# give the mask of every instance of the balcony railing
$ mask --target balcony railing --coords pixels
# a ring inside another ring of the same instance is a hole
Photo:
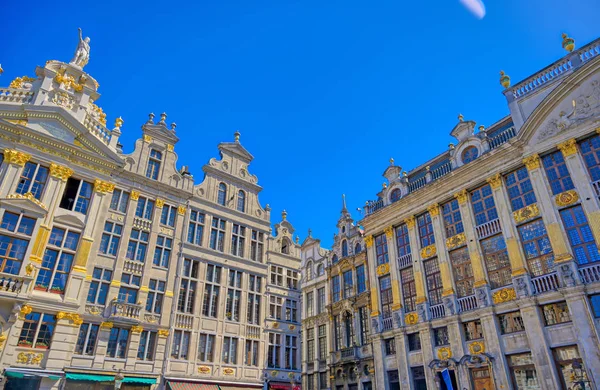
[[[123,271],[129,273],[139,274],[141,275],[143,273],[144,265],[142,262],[129,260],[125,260],[124,263],[123,267]]]
[[[516,136],[516,131],[513,125],[493,137],[489,140],[489,143],[490,149],[494,149],[505,143],[512,138]]]
[[[388,317],[386,318],[382,318],[382,331],[385,331],[393,329],[393,319],[392,317]]]
[[[152,222],[150,220],[138,217],[134,217],[133,224],[134,227],[140,229],[140,230],[149,231],[151,230]]]
[[[357,358],[357,351],[356,347],[348,347],[350,348],[345,348],[340,351],[340,356],[342,360],[350,359],[355,360],[353,359]]]
[[[365,215],[369,215],[384,207],[384,203],[382,199],[380,199],[376,201],[368,201],[364,208],[364,213]]]
[[[436,180],[452,171],[452,166],[450,162],[448,162],[431,171],[431,176],[432,180]]]
[[[399,269],[405,268],[411,266],[412,264],[412,254],[410,253],[407,254],[402,256],[401,255],[398,259],[398,265]]]
[[[247,338],[256,339],[260,339],[261,337],[261,328],[257,326],[247,325],[246,328],[246,336]]]
[[[445,315],[445,308],[443,304],[436,304],[438,305],[433,305],[429,307],[430,315],[431,319],[435,319],[444,317]]]
[[[191,329],[193,328],[193,322],[194,316],[189,314],[178,313],[176,314],[175,323],[176,328]]]
[[[427,182],[425,176],[422,177],[413,181],[409,181],[408,185],[409,189],[409,193],[410,191],[411,193],[425,186]]]
[[[140,318],[140,314],[142,306],[137,304],[126,303],[122,302],[114,301],[111,304],[111,308],[110,312],[111,317],[118,317],[138,320]]]
[[[544,293],[550,291],[556,291],[559,287],[559,282],[557,272],[553,272],[548,274],[532,278],[531,281],[534,287],[535,294],[539,294]]]
[[[90,132],[92,134],[102,141],[107,144],[110,142],[111,135],[111,131],[106,128],[104,124],[101,123],[96,119],[92,116],[86,113],[84,120],[84,125]]]
[[[22,90],[10,88],[0,88],[0,102],[19,103],[30,103],[33,98],[34,92],[26,90]]]
[[[476,225],[476,230],[479,240],[496,234],[501,232],[501,227],[499,219],[495,219],[490,221],[489,221],[477,226]]]
[[[478,308],[477,301],[475,295],[472,295],[464,297],[457,299],[460,311],[461,312],[465,312],[474,310]]]
[[[578,270],[582,283],[587,284],[598,282],[600,282],[600,264],[592,264],[592,265],[581,267]]]
[[[0,273],[0,292],[4,292],[17,294],[20,293],[27,281],[23,278],[15,275],[4,273]],[[26,291],[27,289],[23,290]]]

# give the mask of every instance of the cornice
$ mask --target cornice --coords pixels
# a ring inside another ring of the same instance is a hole
[[[213,177],[221,179],[224,181],[228,181],[233,182],[241,188],[248,189],[253,192],[257,194],[261,192],[263,188],[260,185],[249,182],[217,168],[211,166],[207,164],[202,167],[202,170],[207,174],[211,174]],[[201,186],[206,180],[205,178],[198,186]]]

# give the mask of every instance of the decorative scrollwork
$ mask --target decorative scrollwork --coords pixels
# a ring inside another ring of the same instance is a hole
[[[556,204],[560,207],[563,207],[571,205],[575,203],[579,200],[579,196],[577,192],[574,190],[569,190],[556,195],[555,200]]]
[[[532,218],[537,217],[540,213],[538,205],[534,203],[530,205],[518,210],[513,213],[513,217],[516,223],[519,224],[528,220]]]
[[[451,237],[446,240],[446,246],[448,250],[451,250],[462,246],[466,244],[466,236],[464,232],[458,234]]]
[[[516,293],[513,287],[509,288],[504,288],[498,291],[494,292],[492,297],[494,304],[497,304],[511,301],[516,299]]]
[[[389,263],[385,263],[378,266],[376,271],[377,273],[377,275],[381,276],[389,273],[390,271],[390,267]]]
[[[426,247],[422,248],[420,253],[422,259],[427,259],[436,256],[437,252],[437,250],[435,244],[433,244]]]

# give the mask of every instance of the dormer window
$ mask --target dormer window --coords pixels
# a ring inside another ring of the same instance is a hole
[[[401,199],[401,190],[398,188],[397,188],[393,190],[390,195],[390,201],[393,203]]]
[[[159,150],[151,149],[146,173],[146,177],[154,180],[158,179],[159,172],[162,159],[162,154]]]
[[[290,244],[289,240],[286,238],[285,237],[282,241],[281,253],[285,254],[289,254],[290,250],[289,248]]]
[[[343,240],[342,243],[342,257],[347,257],[348,255],[348,245],[346,240]]]
[[[245,192],[241,190],[238,193],[237,206],[237,210],[241,212],[245,212],[245,205],[246,199]]]
[[[471,162],[475,160],[478,156],[478,150],[475,146],[470,146],[465,149],[462,154],[462,160],[463,164],[466,164]]]
[[[220,183],[219,185],[217,203],[218,201],[218,204],[225,206],[226,199],[227,195],[227,188],[225,184],[224,183]]]

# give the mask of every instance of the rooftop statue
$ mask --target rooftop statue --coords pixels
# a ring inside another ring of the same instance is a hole
[[[83,29],[79,28],[79,42],[75,53],[73,58],[70,62],[70,64],[78,67],[82,68],[89,62],[90,47],[89,43],[91,38],[87,37],[83,40],[82,34],[82,30]]]

